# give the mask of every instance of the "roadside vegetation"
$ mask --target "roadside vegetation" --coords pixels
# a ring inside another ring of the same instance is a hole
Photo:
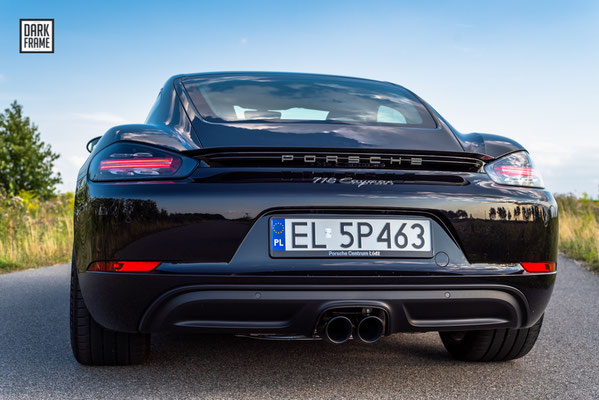
[[[23,107],[15,101],[0,114],[0,273],[25,268],[66,262],[70,259],[73,231],[73,194],[56,195],[56,185],[62,182],[59,174],[54,172],[54,161],[60,156],[52,151],[51,146],[43,142],[37,127],[23,112]]]
[[[21,269],[70,262],[73,234],[73,193],[62,194],[46,200],[37,199],[31,192],[22,192],[17,196],[9,196],[0,188],[0,273]]]
[[[581,198],[577,198],[571,195],[557,195],[556,198],[559,208],[559,248],[566,256],[583,261],[593,270],[599,271],[599,201],[589,199],[586,195]]]

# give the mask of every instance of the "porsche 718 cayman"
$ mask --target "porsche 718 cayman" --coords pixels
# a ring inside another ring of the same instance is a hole
[[[429,105],[406,88],[387,82],[313,74],[236,72],[181,75],[168,79],[144,124],[116,126],[88,145],[91,155],[78,174],[71,293],[71,338],[74,355],[83,365],[128,364],[141,362],[149,350],[149,334],[168,331],[242,335],[271,338],[320,338],[338,344],[353,339],[369,344],[394,333],[437,331],[452,357],[473,361],[513,360],[529,352],[537,339],[556,276],[558,219],[556,204],[525,148],[509,138],[488,134],[458,132]]]

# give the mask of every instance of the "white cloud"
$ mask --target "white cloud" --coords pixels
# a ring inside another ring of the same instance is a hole
[[[571,147],[548,142],[538,142],[525,146],[532,156],[537,166],[543,169],[551,169],[557,167],[561,167],[571,161],[578,151]]]
[[[85,162],[87,158],[87,156],[77,155],[71,155],[67,157],[68,162],[70,163],[74,166],[78,168],[82,166]]]
[[[597,172],[599,168],[599,145],[591,144],[584,145],[580,144],[574,145],[551,143],[544,142],[533,144],[529,147],[530,152],[543,177],[548,190],[559,193],[574,193],[580,196],[584,191],[594,197],[599,197],[599,176]]]
[[[93,122],[104,123],[113,125],[117,125],[129,123],[129,121],[124,118],[110,113],[104,112],[96,112],[94,113],[75,113],[74,116],[82,120]]]
[[[474,48],[465,46],[462,46],[458,44],[454,44],[453,47],[456,50],[466,54],[476,54],[477,52],[478,51]]]
[[[248,39],[244,37],[245,38],[241,38],[240,42],[242,45],[246,45],[248,43]]]

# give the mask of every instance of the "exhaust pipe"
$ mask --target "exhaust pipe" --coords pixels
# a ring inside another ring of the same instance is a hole
[[[323,331],[321,335],[324,339],[334,344],[340,344],[348,341],[351,336],[353,328],[352,321],[351,323],[350,319],[344,316],[337,316],[330,319],[324,326]]]
[[[379,340],[383,334],[384,328],[384,322],[379,318],[375,316],[369,316],[362,319],[358,325],[356,332],[359,340],[365,343],[371,344]]]

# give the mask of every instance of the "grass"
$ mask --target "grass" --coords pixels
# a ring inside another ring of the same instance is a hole
[[[556,198],[559,208],[559,248],[568,257],[584,261],[592,270],[599,271],[599,201],[593,201],[585,197],[581,198],[577,198],[571,195],[557,195]]]
[[[70,262],[73,237],[73,193],[62,194],[48,201],[40,201],[26,191],[15,197],[9,197],[0,190],[0,273],[41,266]],[[599,271],[599,201],[594,201],[587,198],[577,198],[571,195],[557,195],[560,223],[559,231],[560,241],[560,250],[569,257],[585,261],[590,268]]]
[[[10,197],[0,191],[0,273],[35,267],[69,262],[71,257],[73,232],[73,195],[69,193],[59,195],[52,199],[44,201],[40,201],[26,191],[17,196]]]

